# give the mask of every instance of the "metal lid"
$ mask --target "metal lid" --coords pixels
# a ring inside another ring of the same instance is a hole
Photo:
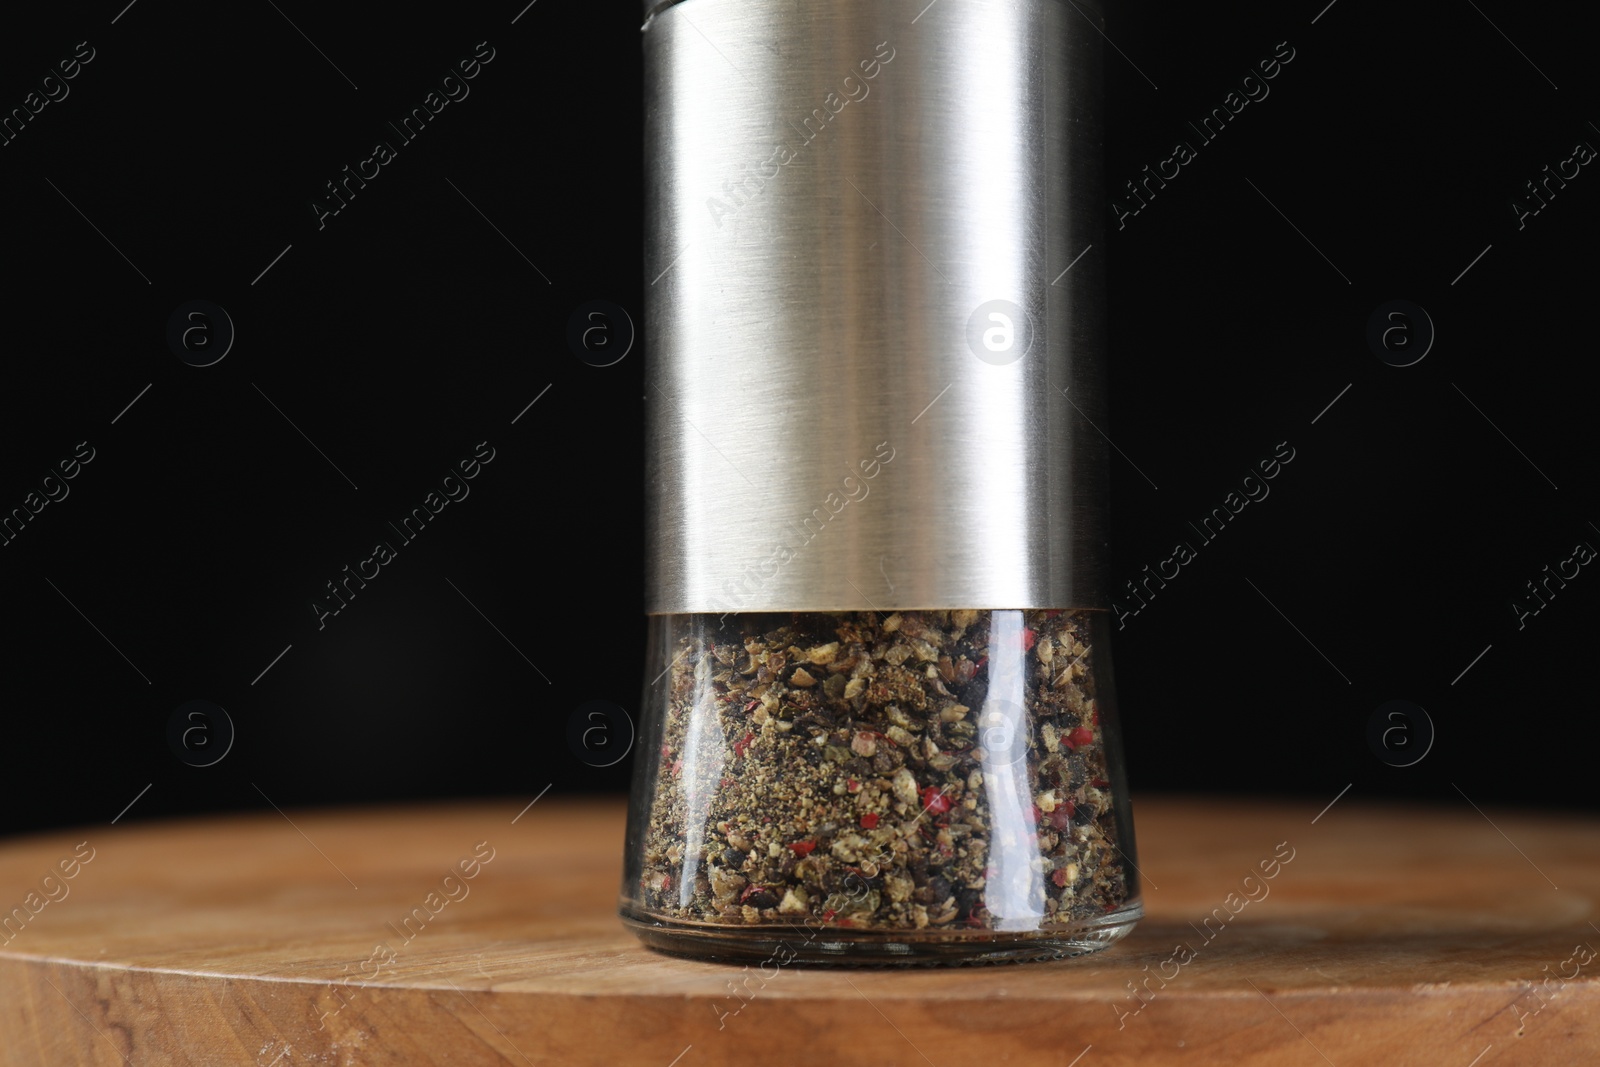
[[[987,607],[1104,607],[1106,427],[1103,391],[1103,186],[1099,121],[1101,36],[1084,16],[1059,0],[947,1],[915,18],[914,5],[827,0],[690,0],[660,7],[646,28],[647,611],[653,613]]]
[[[646,22],[653,15],[685,0],[643,0],[643,10]],[[1064,0],[1068,4],[1099,14],[1102,10],[1102,0]],[[941,0],[931,0],[916,17],[920,20],[920,14]],[[885,0],[861,0],[865,3],[883,3]],[[912,6],[911,0],[906,0],[905,6]],[[951,2],[963,2],[963,0],[951,0]],[[1063,0],[1055,0],[1055,2],[1063,2]]]

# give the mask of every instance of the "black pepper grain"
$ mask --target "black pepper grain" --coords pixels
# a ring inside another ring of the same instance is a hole
[[[992,612],[920,611],[731,615],[686,634],[672,651],[665,718],[646,835],[639,901],[647,911],[671,920],[722,923],[786,923],[803,916],[869,929],[993,928],[988,881],[1007,870],[1010,908],[1025,891],[1044,924],[1081,922],[1111,912],[1129,900],[1134,887],[1123,865],[1085,613],[1027,610],[1020,649],[1005,651],[1004,661],[1021,664],[1022,718],[997,726],[990,716]],[[1019,742],[1005,739],[1010,724],[1019,727]],[[680,886],[694,887],[685,904]]]

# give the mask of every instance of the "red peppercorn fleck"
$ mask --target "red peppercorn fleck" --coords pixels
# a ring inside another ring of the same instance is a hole
[[[1070,801],[1065,805],[1058,806],[1050,815],[1050,825],[1057,830],[1064,830],[1068,828],[1072,812]]]
[[[1040,820],[1041,810],[1037,804],[1030,804],[1029,819],[1030,823],[1037,824]]]
[[[1025,628],[1022,632],[1022,643],[1024,651],[1031,650],[1036,641],[1035,631],[1030,628]]]
[[[1103,778],[1097,777],[1091,780],[1091,785],[1097,788],[1106,788],[1110,786],[1109,781]]]
[[[816,841],[798,841],[800,842],[791,843],[788,847],[799,855],[803,857],[809,854],[816,848]]]
[[[672,884],[672,879],[670,874],[665,874],[662,879],[661,890],[664,893],[670,889]]]
[[[836,914],[836,911],[832,909],[826,909],[823,913],[821,917],[824,922],[828,922],[832,920]]]
[[[1062,614],[1062,609],[1051,609],[1046,612],[1046,618],[1054,618]]]
[[[753,742],[755,738],[754,732],[748,732],[740,740],[735,742],[733,746],[736,757],[743,758],[746,752]]]
[[[1065,887],[1068,883],[1067,872],[1063,869],[1058,868],[1051,875],[1052,882],[1059,887]]]
[[[1064,740],[1071,750],[1075,750],[1080,747],[1086,746],[1092,743],[1094,738],[1093,732],[1084,726],[1079,726],[1070,731]]]
[[[683,766],[683,761],[680,757],[673,762],[670,769],[673,776],[679,775]]]
[[[950,811],[951,803],[937,787],[927,786],[921,792],[921,798],[924,809],[938,814]]]
[[[752,699],[744,705],[743,710],[747,712],[752,711],[758,706],[760,702],[759,699]]]
[[[879,820],[879,815],[876,813],[866,813],[861,816],[860,821],[861,826],[866,829],[873,829],[877,827]]]

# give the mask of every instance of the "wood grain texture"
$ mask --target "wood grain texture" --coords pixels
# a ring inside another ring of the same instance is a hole
[[[640,947],[615,918],[624,807],[621,801],[570,802],[548,795],[512,824],[525,802],[232,816],[176,823],[109,825],[9,841],[0,847],[0,911],[20,906],[29,919],[0,935],[0,1067],[196,1065],[641,1064],[651,1067],[785,1063],[1149,1065],[1530,1065],[1592,1062],[1600,1047],[1600,958],[1580,962],[1577,945],[1600,946],[1600,821],[1490,810],[1377,808],[1346,797],[1313,824],[1317,804],[1149,799],[1135,805],[1147,917],[1127,940],[1094,958],[932,971],[747,969],[662,957]],[[1294,854],[1269,883],[1243,882],[1284,841]],[[58,864],[85,840],[94,856],[65,881]],[[457,862],[493,850],[471,880],[444,881]],[[1141,1011],[1126,985],[1162,972]],[[373,976],[361,967],[385,941],[396,955]],[[1229,912],[1228,893],[1263,892],[1268,895]],[[1194,958],[1163,966],[1184,941]],[[414,907],[426,916],[439,913],[396,932]]]

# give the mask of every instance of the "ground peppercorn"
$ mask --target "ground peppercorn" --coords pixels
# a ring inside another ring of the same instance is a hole
[[[678,639],[661,682],[668,689],[644,838],[637,901],[642,913],[667,921],[739,925],[788,924],[806,917],[849,929],[912,931],[1067,928],[1114,912],[1136,894],[1121,841],[1095,687],[1087,611],[930,611],[754,614],[707,617]]]

